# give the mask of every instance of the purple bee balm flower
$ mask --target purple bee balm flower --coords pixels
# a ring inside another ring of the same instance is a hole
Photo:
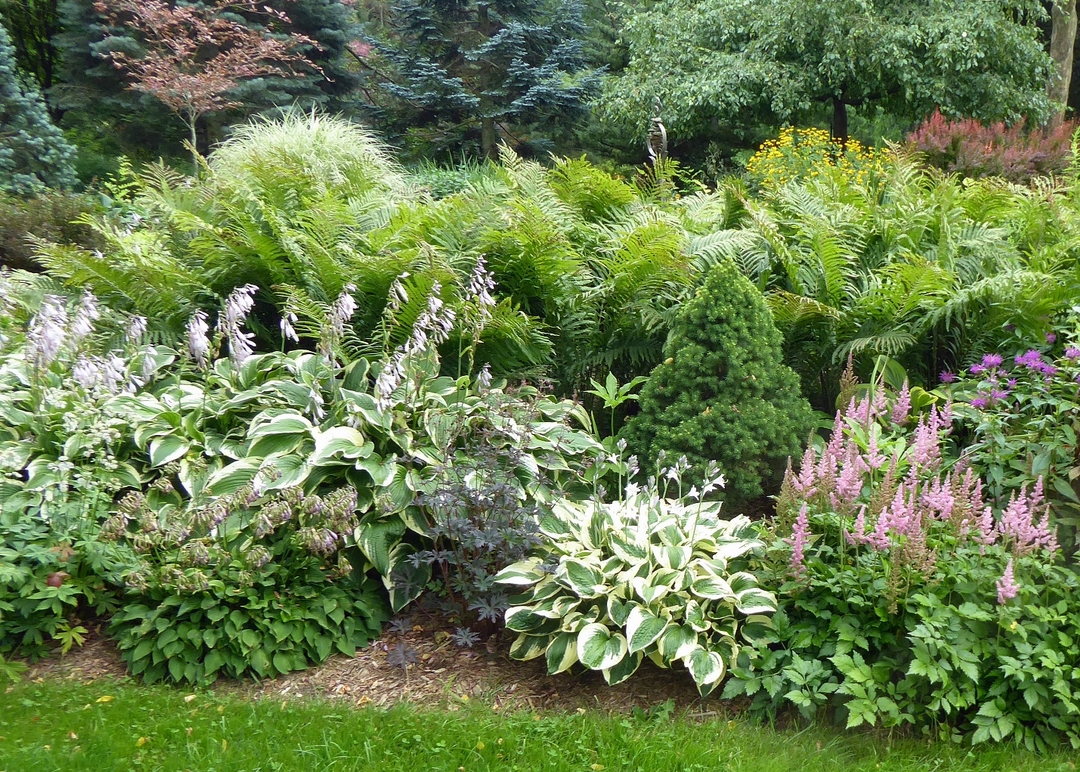
[[[1052,332],[1045,334],[1045,339],[1048,344],[1052,344],[1056,342],[1056,334]]]
[[[986,368],[994,368],[999,366],[1002,364],[1003,360],[1002,356],[998,354],[985,354],[982,359],[982,365]]]
[[[995,388],[990,391],[988,396],[991,404],[997,401],[1005,399],[1008,395],[1009,392],[1005,390]]]
[[[1072,360],[1080,359],[1080,349],[1074,346],[1070,346],[1065,349],[1064,355],[1066,359]]]
[[[983,397],[976,397],[970,401],[971,407],[978,409],[985,409],[989,403],[987,399]]]
[[[957,375],[948,371],[942,371],[939,375],[939,381],[942,383],[954,383],[957,379]]]
[[[971,374],[980,374],[986,371],[987,367],[981,364],[978,364],[971,366],[969,370]]]
[[[1007,382],[1008,389],[1012,389],[1013,387],[1014,389],[1017,384],[1017,379],[1013,378],[1009,378]]]
[[[1038,369],[1042,363],[1042,358],[1040,352],[1031,348],[1025,354],[1014,357],[1014,362],[1018,365],[1031,369]]]

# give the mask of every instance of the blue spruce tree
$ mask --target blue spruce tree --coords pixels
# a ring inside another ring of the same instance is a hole
[[[73,167],[76,151],[50,119],[40,92],[30,78],[21,76],[16,65],[15,52],[5,28],[0,23],[0,190],[22,194],[33,193],[45,187],[71,187],[75,182]]]
[[[584,98],[598,85],[598,72],[588,67],[583,45],[585,29],[579,0],[392,0],[388,14],[372,11],[370,50],[358,56],[373,84],[368,90],[377,123],[393,138],[403,138],[422,149],[460,151],[471,144],[486,158],[496,157],[500,135],[525,148],[542,138],[535,135],[563,131],[583,112]]]

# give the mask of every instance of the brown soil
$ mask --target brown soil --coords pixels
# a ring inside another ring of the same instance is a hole
[[[323,665],[264,681],[217,681],[215,690],[249,697],[282,700],[321,698],[354,704],[384,706],[405,702],[454,710],[473,700],[497,709],[565,711],[588,709],[611,713],[629,712],[635,708],[646,710],[671,700],[677,712],[703,716],[731,712],[732,704],[700,698],[688,673],[680,669],[662,670],[646,660],[638,672],[625,683],[610,688],[599,673],[547,675],[543,658],[527,662],[512,661],[508,655],[509,641],[490,639],[471,650],[459,648],[448,639],[451,629],[439,619],[421,620],[406,632],[394,632],[385,627],[382,638],[352,657],[336,655]],[[125,677],[125,668],[111,640],[94,633],[84,646],[61,657],[49,658],[32,665],[26,676],[32,679],[47,676],[87,681],[105,677]],[[405,668],[388,663],[388,654],[401,644],[417,658]]]

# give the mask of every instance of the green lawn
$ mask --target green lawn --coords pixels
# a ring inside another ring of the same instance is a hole
[[[500,715],[480,706],[465,706],[457,713],[400,707],[392,710],[358,709],[329,703],[249,702],[208,692],[191,694],[163,687],[150,688],[112,680],[84,684],[49,679],[42,683],[23,682],[0,694],[0,772],[183,770],[211,772],[267,772],[275,770],[516,770],[686,772],[697,770],[1029,770],[1070,772],[1076,768],[1071,752],[1044,758],[1009,747],[985,747],[973,752],[947,744],[906,741],[821,730],[781,732],[739,721],[670,719],[663,715],[622,718],[592,714]]]

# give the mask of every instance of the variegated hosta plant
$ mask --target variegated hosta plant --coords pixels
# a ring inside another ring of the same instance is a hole
[[[748,518],[720,519],[720,504],[664,499],[655,492],[634,494],[625,501],[610,503],[560,501],[540,525],[547,544],[538,554],[500,571],[497,582],[522,588],[505,615],[506,627],[518,633],[510,655],[523,661],[546,655],[549,674],[564,672],[579,663],[586,668],[601,671],[612,686],[632,676],[646,656],[665,669],[677,661],[686,666],[703,696],[715,689],[739,651],[739,637],[751,641],[769,625],[768,614],[776,610],[775,596],[759,587],[753,574],[731,570],[733,562],[762,547]]]

